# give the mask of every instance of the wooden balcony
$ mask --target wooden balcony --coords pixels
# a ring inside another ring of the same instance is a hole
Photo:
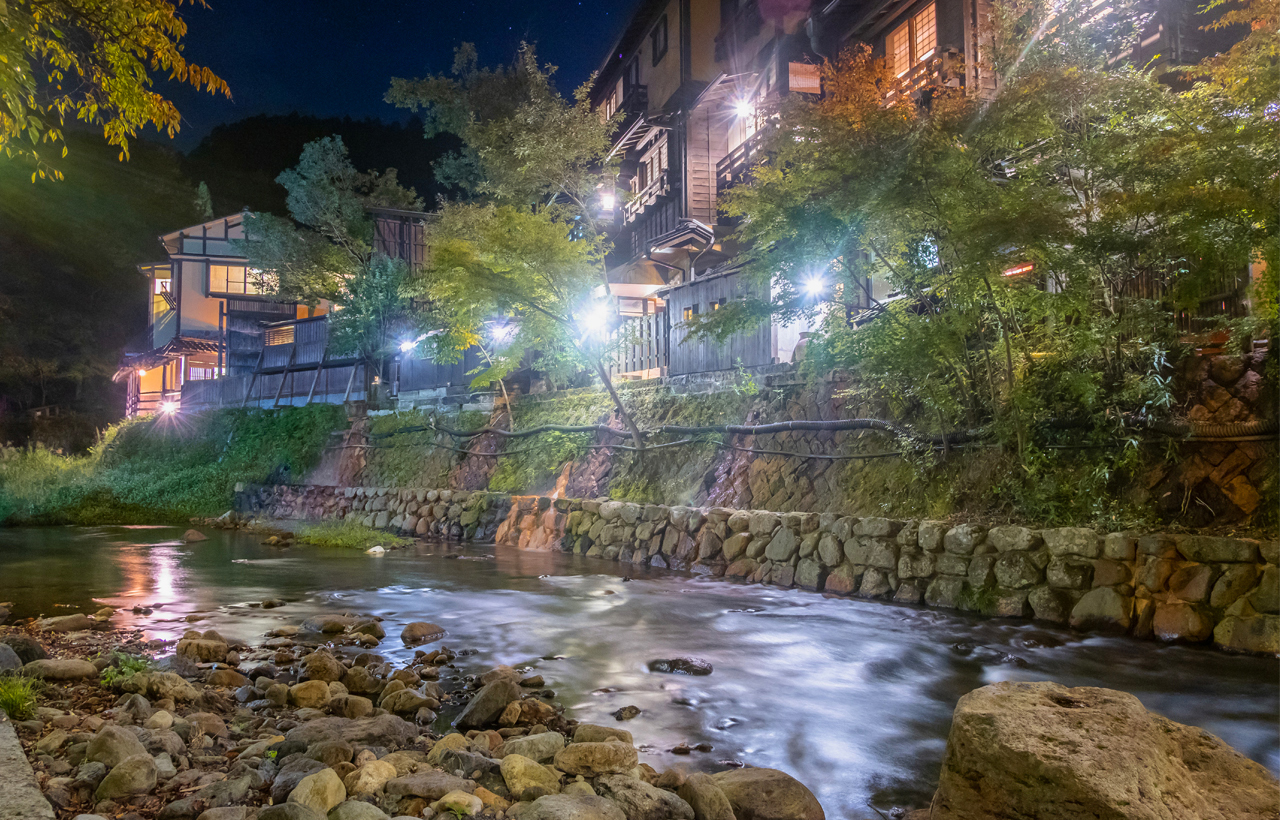
[[[622,207],[624,223],[634,222],[650,206],[660,201],[664,201],[670,194],[670,184],[668,170],[664,169],[659,175]]]
[[[717,163],[716,171],[717,183],[716,181],[717,194],[725,191],[746,179],[759,158],[763,132],[758,131],[737,147],[733,149]]]

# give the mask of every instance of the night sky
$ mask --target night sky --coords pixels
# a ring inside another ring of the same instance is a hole
[[[175,144],[188,151],[215,125],[259,114],[283,114],[293,111],[320,116],[374,117],[395,121],[407,115],[382,101],[392,76],[413,77],[450,68],[454,47],[462,41],[476,42],[483,65],[510,61],[522,40],[536,42],[541,60],[560,66],[558,87],[566,95],[597,68],[639,0],[281,0],[208,0],[210,9],[183,5],[190,32],[185,40],[188,59],[210,67],[230,84],[233,101],[162,83],[157,86],[176,102],[185,120]]]

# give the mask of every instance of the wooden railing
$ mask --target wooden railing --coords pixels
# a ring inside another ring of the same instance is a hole
[[[664,169],[641,191],[623,205],[624,222],[632,222],[651,205],[662,197],[669,195],[670,189],[668,170]]]
[[[752,167],[757,163],[762,139],[762,132],[757,132],[727,154],[717,163],[716,172],[717,180],[716,185],[718,194],[723,192],[747,178]]]
[[[610,375],[627,375],[642,378],[658,377],[667,363],[667,336],[663,312],[648,315],[627,317],[614,333],[614,340],[618,347],[614,362],[610,367]]]

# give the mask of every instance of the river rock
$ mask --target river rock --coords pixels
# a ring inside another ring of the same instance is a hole
[[[461,730],[484,728],[496,722],[508,704],[521,699],[521,689],[517,683],[509,679],[501,678],[486,685],[479,690],[459,716],[455,724]]]
[[[745,768],[712,774],[712,780],[725,796],[732,807],[736,820],[825,820],[824,811],[814,795],[796,779],[781,771],[764,768]]]
[[[128,758],[141,755],[147,757],[147,751],[143,744],[132,731],[114,724],[105,724],[89,742],[85,756],[85,761],[94,761],[104,763],[110,770]]]
[[[157,786],[158,772],[155,761],[144,751],[138,754],[125,758],[112,768],[95,791],[95,800],[113,800],[132,795],[148,793]]]
[[[12,634],[0,639],[0,643],[10,647],[24,664],[48,658],[48,655],[44,648],[36,639],[24,634]]]
[[[295,803],[283,802],[262,808],[257,815],[257,820],[325,820],[324,816],[319,814],[310,808],[301,804]]]
[[[277,803],[284,802],[302,780],[324,768],[324,764],[317,760],[297,754],[288,757],[272,782],[270,793],[273,801]]]
[[[962,697],[956,707],[938,789],[933,801],[932,820],[1007,820],[1046,816],[1046,808],[1055,807],[1052,818],[1197,818],[1201,820],[1260,820],[1273,817],[1280,802],[1280,784],[1264,769],[1203,730],[1178,724],[1147,711],[1135,697],[1126,693],[1093,687],[1067,688],[1051,682],[1002,682],[977,689]]]
[[[332,809],[327,816],[328,820],[388,820],[388,815],[370,803],[357,800],[347,800]]]
[[[303,778],[289,795],[288,802],[301,804],[323,815],[346,799],[346,792],[341,780],[334,770],[327,767]]]
[[[36,622],[37,631],[61,633],[91,629],[94,624],[93,619],[83,614],[71,614],[73,615],[58,616],[42,619]]]
[[[172,672],[150,673],[147,678],[147,693],[156,700],[169,699],[179,702],[188,702],[196,700],[199,694],[192,685],[179,675]]]
[[[344,778],[344,785],[349,796],[358,797],[376,794],[381,791],[387,782],[397,776],[397,770],[394,764],[379,760],[374,760],[365,763]]]
[[[250,682],[248,678],[236,670],[229,668],[222,668],[211,671],[205,681],[208,686],[223,688],[237,688],[248,685]]]
[[[484,807],[483,803],[477,796],[465,791],[452,791],[431,804],[430,809],[439,814],[449,814],[455,817],[469,816],[480,813]]]
[[[326,682],[318,680],[314,680],[296,684],[289,688],[288,701],[299,708],[323,708],[328,702],[330,698],[330,691]]]
[[[336,634],[344,632],[357,624],[357,619],[353,616],[342,614],[322,614],[310,617],[304,620],[301,625],[301,631],[306,632],[315,632],[325,634]]]
[[[32,661],[22,666],[22,672],[25,676],[57,681],[88,679],[97,678],[99,674],[97,667],[89,661],[78,659],[45,659]]]
[[[500,761],[500,772],[507,789],[516,801],[533,801],[545,795],[555,794],[560,791],[559,777],[534,760],[519,754],[508,753]]]
[[[695,814],[691,805],[676,795],[633,777],[621,775],[605,775],[595,781],[595,790],[599,795],[617,803],[629,820],[694,820]]]
[[[715,783],[711,776],[701,772],[696,772],[689,775],[679,787],[677,792],[680,798],[690,805],[694,813],[695,820],[736,820],[732,806],[723,792]]]
[[[402,642],[407,646],[417,645],[432,642],[441,638],[446,634],[446,630],[438,625],[426,622],[414,622],[406,625],[401,632]]]
[[[502,750],[504,754],[518,754],[540,763],[551,760],[555,754],[565,747],[565,737],[557,732],[543,732],[538,734],[511,738],[507,739],[503,745]]]
[[[712,674],[713,670],[712,664],[697,658],[674,658],[672,659],[661,659],[650,661],[647,665],[650,672],[669,674],[677,674],[697,676],[703,676]]]
[[[342,663],[327,650],[320,649],[303,658],[303,664],[306,675],[310,680],[327,682],[338,681],[342,679],[346,671]]]
[[[410,745],[420,734],[414,725],[390,713],[372,717],[353,720],[339,717],[318,718],[291,729],[286,734],[286,739],[310,744],[323,740],[343,740],[354,745],[379,746],[393,748]]]
[[[587,742],[570,744],[553,757],[555,767],[569,774],[591,777],[604,774],[628,773],[637,765],[638,756],[635,748],[629,744],[613,741],[607,742]]]
[[[541,797],[531,803],[519,815],[519,820],[628,820],[620,807],[612,801],[598,796],[557,794]]]
[[[199,639],[185,639],[178,642],[174,653],[180,657],[188,658],[197,662],[215,662],[220,663],[225,661],[229,648],[225,642],[215,640]]]
[[[253,808],[245,806],[224,806],[205,810],[198,816],[197,820],[248,820],[257,813]]]
[[[181,540],[185,543],[194,543],[207,541],[209,538],[199,531],[194,529],[188,529],[183,535]]]
[[[429,801],[436,801],[450,792],[459,790],[473,792],[475,787],[473,782],[439,771],[424,771],[396,778],[387,782],[385,789],[387,795],[395,797],[419,797]]]

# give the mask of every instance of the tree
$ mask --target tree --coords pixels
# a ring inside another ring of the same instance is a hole
[[[151,124],[173,136],[181,125],[180,113],[172,102],[153,90],[152,72],[166,71],[168,78],[230,97],[228,85],[208,68],[188,62],[179,44],[188,27],[177,11],[183,0],[5,0],[0,3],[0,148],[9,156],[26,156],[37,164],[32,178],[62,175],[48,164],[41,146],[62,141],[62,128],[70,117],[101,128],[108,143],[119,148],[122,161],[129,156],[129,141],[143,125]],[[190,0],[203,8],[204,0]]]
[[[763,296],[698,318],[694,331],[721,338],[767,318],[823,312],[824,334],[811,348],[818,367],[851,367],[902,409],[923,412],[944,434],[957,427],[986,427],[1030,464],[1038,425],[1051,419],[1076,418],[1098,439],[1114,437],[1118,426],[1169,412],[1168,360],[1181,346],[1172,311],[1194,305],[1275,245],[1277,234],[1276,119],[1259,108],[1245,108],[1219,83],[1177,92],[1149,73],[1110,59],[1133,27],[1134,16],[1098,14],[1090,5],[1012,1],[996,4],[993,60],[1003,82],[991,101],[939,88],[923,102],[885,97],[895,80],[867,50],[851,52],[824,66],[824,97],[818,101],[792,100],[779,113],[778,126],[764,137],[764,160],[752,182],[729,193],[727,212],[741,219],[744,271]],[[1254,304],[1275,302],[1275,286],[1264,281],[1254,292]],[[816,284],[826,290],[822,304],[807,294]],[[849,323],[845,307],[870,307]]]
[[[421,318],[404,290],[411,272],[404,260],[390,258],[374,249],[374,225],[365,208],[378,207],[418,210],[423,206],[413,191],[399,186],[395,171],[359,173],[351,164],[341,137],[326,137],[305,145],[297,166],[280,174],[277,180],[288,192],[287,204],[292,220],[261,213],[253,214],[240,247],[265,290],[314,306],[325,300],[336,309],[329,315],[331,337],[336,354],[357,354],[380,374],[386,359],[401,339],[419,335]]]
[[[597,217],[599,190],[613,185],[613,167],[607,159],[617,119],[605,119],[589,105],[590,81],[576,90],[571,101],[558,94],[553,82],[555,66],[539,66],[533,46],[524,46],[510,67],[480,68],[474,47],[467,43],[456,50],[452,73],[411,80],[393,78],[387,101],[423,114],[427,138],[450,132],[461,139],[462,148],[444,161],[437,173],[462,191],[471,204],[445,205],[440,223],[433,228],[433,259],[420,286],[444,332],[435,342],[438,357],[455,358],[482,338],[485,324],[513,327],[506,347],[480,379],[503,376],[522,364],[524,353],[537,350],[540,367],[554,370],[574,363],[601,378],[638,451],[644,449],[642,434],[617,392],[609,373],[611,317],[605,259],[608,246]]]

